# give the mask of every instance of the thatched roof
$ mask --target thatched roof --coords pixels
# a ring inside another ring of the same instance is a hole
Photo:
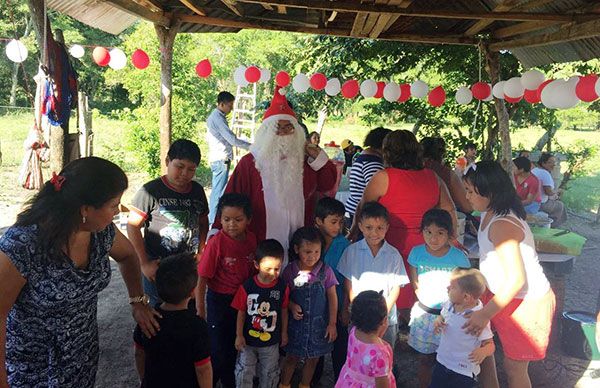
[[[427,0],[229,0],[48,0],[48,7],[67,14],[89,25],[117,34],[141,18],[167,27],[177,20],[182,21],[180,32],[236,32],[245,28],[288,31],[419,43],[476,45],[482,40],[493,50],[510,50],[526,68],[556,62],[593,59],[600,56],[600,1],[566,0],[459,0],[451,1]]]

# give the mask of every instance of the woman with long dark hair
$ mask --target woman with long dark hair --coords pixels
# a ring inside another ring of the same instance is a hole
[[[469,333],[478,336],[490,320],[500,339],[505,357],[504,368],[507,374],[509,387],[531,387],[528,372],[528,362],[545,358],[555,306],[555,296],[539,262],[531,230],[525,221],[526,213],[508,175],[496,161],[482,161],[470,168],[465,174],[464,179],[467,197],[475,210],[482,212],[481,222],[478,233],[480,260],[480,269],[488,282],[488,289],[482,298],[484,309],[471,313],[465,329]]]
[[[129,293],[133,316],[147,336],[153,335],[159,327],[155,317],[158,313],[148,307],[142,288],[140,270],[136,254],[128,240],[111,222],[117,213],[121,196],[128,184],[126,175],[118,166],[102,158],[90,157],[73,161],[43,186],[40,192],[32,198],[0,241],[0,387],[42,386],[47,387],[94,387],[98,358],[98,330],[96,321],[98,293],[109,284],[111,273],[109,255],[118,263]]]

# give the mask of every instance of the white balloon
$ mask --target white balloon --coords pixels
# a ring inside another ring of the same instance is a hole
[[[504,85],[504,94],[509,97],[514,98],[518,98],[524,95],[524,88],[521,82],[521,77],[511,77]]]
[[[543,73],[536,69],[531,69],[522,74],[521,79],[521,83],[524,88],[530,90],[535,90],[545,81],[545,77]]]
[[[85,52],[84,48],[81,45],[75,44],[69,49],[69,53],[75,58],[81,58],[84,56]]]
[[[574,77],[568,80],[559,79],[551,82],[546,85],[542,91],[541,96],[541,101],[547,108],[558,109],[567,109],[576,106],[580,100],[576,95],[575,90],[578,81],[578,77]]]
[[[235,70],[233,76],[234,82],[239,86],[245,87],[249,84],[245,77],[246,66],[238,66]]]
[[[270,70],[266,69],[260,69],[261,75],[259,81],[259,82],[264,83],[268,82],[269,81],[271,77],[271,73]]]
[[[327,81],[327,83],[325,89],[326,94],[330,96],[336,96],[341,90],[341,84],[338,78],[332,78]]]
[[[504,99],[504,86],[506,82],[507,81],[500,81],[494,85],[492,89],[492,92],[493,96],[499,99]]]
[[[365,98],[373,97],[376,94],[377,90],[377,84],[374,80],[370,79],[367,79],[362,82],[360,86],[360,94]]]
[[[310,86],[310,82],[307,76],[303,73],[299,73],[293,78],[292,82],[292,86],[294,90],[298,93],[302,93],[306,92],[309,88]]]
[[[383,93],[383,97],[389,102],[397,102],[400,97],[401,93],[401,91],[400,86],[396,83],[392,81],[387,84],[384,88]]]
[[[20,40],[13,39],[6,45],[6,55],[11,61],[16,63],[20,63],[26,60],[28,56],[28,51],[26,47]]]
[[[473,97],[471,90],[467,87],[466,86],[462,86],[456,91],[455,98],[458,104],[464,105],[468,104],[472,101]]]
[[[428,86],[424,81],[420,80],[415,80],[411,85],[411,96],[412,96],[416,98],[422,98],[426,97],[429,91],[429,87]]]
[[[127,62],[127,58],[123,51],[118,48],[114,48],[109,52],[110,56],[109,67],[110,67],[115,70],[119,70],[124,68],[126,66]]]

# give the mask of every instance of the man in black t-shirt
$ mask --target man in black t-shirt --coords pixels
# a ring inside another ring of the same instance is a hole
[[[208,203],[202,186],[193,180],[197,167],[200,162],[200,150],[194,142],[180,138],[172,144],[167,155],[167,174],[145,184],[136,194],[130,207],[130,213],[127,230],[128,236],[138,255],[143,276],[144,290],[153,305],[160,302],[153,281],[160,259],[170,255],[186,252],[199,253],[203,249],[208,227]],[[144,228],[144,238],[140,231]]]
[[[196,261],[194,255],[187,253],[168,257],[162,260],[156,274],[156,285],[159,297],[165,302],[155,307],[162,316],[158,321],[161,327],[156,336],[148,338],[143,335],[139,325],[135,327],[134,335],[136,367],[142,383],[142,388],[207,388],[212,387],[212,368],[210,360],[210,349],[207,324],[204,320],[196,315],[194,310],[187,309],[197,281]]]

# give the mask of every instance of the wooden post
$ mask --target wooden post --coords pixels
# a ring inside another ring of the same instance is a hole
[[[157,24],[154,25],[159,41],[161,69],[161,88],[159,130],[160,150],[160,158],[161,172],[166,174],[166,167],[165,162],[171,142],[172,126],[172,68],[173,46],[175,38],[180,26],[180,22],[175,22],[170,28],[166,28]]]
[[[80,151],[82,157],[93,156],[93,146],[92,114],[89,110],[88,97],[84,92],[78,91],[78,126],[80,137]]]
[[[498,125],[498,133],[500,137],[502,151],[500,161],[501,165],[509,174],[512,178],[512,151],[509,127],[509,116],[504,101],[494,97],[494,104]],[[483,45],[483,51],[485,55],[486,63],[486,69],[494,86],[500,79],[499,68],[499,53],[490,51],[489,47],[487,45]],[[488,138],[488,142],[492,139]]]

